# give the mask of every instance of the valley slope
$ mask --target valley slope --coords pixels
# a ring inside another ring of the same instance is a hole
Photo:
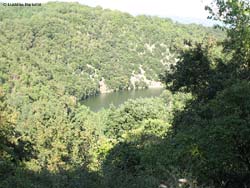
[[[8,7],[0,6],[0,40],[1,44],[0,49],[0,82],[11,90],[13,94],[16,92],[28,93],[32,99],[32,93],[37,93],[42,87],[46,87],[52,93],[61,96],[65,95],[73,97],[79,101],[95,94],[121,90],[150,87],[161,87],[159,80],[159,74],[163,73],[172,64],[176,63],[180,50],[188,46],[191,40],[197,42],[202,41],[204,37],[211,36],[218,39],[224,38],[221,31],[193,24],[187,25],[176,23],[168,19],[146,16],[140,16],[134,17],[128,14],[117,11],[105,10],[100,7],[92,8],[75,3],[50,3],[44,4],[40,7]],[[32,90],[36,87],[36,91]]]

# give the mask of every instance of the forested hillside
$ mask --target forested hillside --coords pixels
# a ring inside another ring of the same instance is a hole
[[[41,87],[47,87],[57,94],[74,96],[77,100],[84,99],[90,95],[94,95],[100,92],[105,92],[116,90],[131,89],[141,87],[151,87],[160,85],[152,81],[159,81],[159,74],[163,72],[169,65],[176,62],[178,53],[180,49],[184,48],[192,41],[202,41],[205,36],[211,36],[215,38],[219,38],[223,37],[223,33],[217,30],[196,25],[184,25],[172,22],[171,20],[154,17],[141,16],[135,17],[128,14],[116,11],[104,10],[101,8],[92,8],[75,3],[49,3],[44,4],[40,7],[10,7],[0,6],[0,32],[1,30],[0,40],[2,45],[0,50],[1,64],[1,83],[10,86],[9,81],[13,84],[9,89],[24,90],[28,88],[32,90],[40,90]],[[38,91],[29,91],[29,96]]]
[[[213,4],[205,8],[210,12],[211,18],[223,22],[219,29],[208,28],[196,25],[184,25],[162,18],[143,16],[134,17],[121,12],[92,8],[74,3],[50,3],[34,7],[14,7],[0,6],[0,162],[0,188],[122,188],[176,188],[180,187],[195,188],[250,188],[250,27],[250,4],[248,0],[215,0]],[[113,106],[95,113],[81,103],[87,97],[105,91],[130,89],[153,86],[161,79],[167,88],[160,97],[129,100],[117,108]]]

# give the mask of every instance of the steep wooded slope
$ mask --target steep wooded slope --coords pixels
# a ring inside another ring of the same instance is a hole
[[[22,92],[28,88],[39,88],[46,86],[56,94],[63,95],[73,96],[80,100],[100,92],[100,90],[120,90],[141,87],[147,87],[155,83],[150,81],[159,81],[159,74],[163,72],[169,65],[176,62],[177,56],[180,49],[185,47],[191,41],[200,41],[205,37],[210,35],[216,38],[221,38],[224,34],[211,28],[207,28],[196,25],[185,25],[174,23],[171,20],[162,18],[143,16],[134,17],[128,14],[109,10],[104,10],[100,7],[92,8],[75,3],[48,3],[38,7],[8,7],[0,6],[0,43],[1,41],[0,54],[1,70],[0,79],[1,83],[10,86],[13,92],[22,90]]]

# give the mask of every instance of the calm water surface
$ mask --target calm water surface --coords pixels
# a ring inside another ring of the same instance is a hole
[[[164,89],[162,88],[152,88],[154,89],[137,90],[125,91],[121,91],[112,93],[102,94],[95,96],[89,98],[83,101],[83,104],[89,107],[91,110],[96,112],[102,109],[103,108],[107,108],[112,104],[117,107],[129,99],[135,99],[141,97],[145,98],[152,97],[160,96],[160,95]]]

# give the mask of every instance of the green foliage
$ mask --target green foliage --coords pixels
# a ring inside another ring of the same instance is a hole
[[[232,53],[233,58],[232,59],[231,64],[233,64],[235,68],[235,76],[239,77],[242,79],[249,79],[250,45],[250,4],[248,0],[239,0],[221,1],[217,0],[213,2],[217,7],[216,9],[212,7],[207,7],[211,14],[211,18],[218,20],[224,23],[224,27],[223,27],[226,31],[228,36],[224,43],[224,51]]]
[[[196,44],[188,50],[183,51],[180,61],[176,65],[171,67],[171,72],[166,72],[166,76],[164,78],[168,88],[174,92],[179,91],[192,93],[194,97],[198,98],[200,100],[207,100],[213,98],[216,94],[216,92],[220,90],[224,87],[226,80],[230,75],[229,71],[233,69],[229,66],[227,66],[227,62],[223,62],[226,58],[222,53],[220,47],[216,46],[215,40],[208,39],[201,43]]]
[[[213,18],[224,22],[228,37],[221,43],[224,33],[218,30],[195,25],[184,25],[160,18],[147,16],[134,17],[117,11],[104,10],[100,7],[92,8],[73,3],[50,3],[37,7],[0,7],[0,84],[0,187],[23,187],[27,188],[60,187],[99,187],[148,188],[157,187],[161,183],[169,187],[178,187],[178,178],[187,178],[186,187],[207,186],[241,188],[250,186],[250,123],[249,48],[249,1],[233,0],[223,1],[219,0],[215,2],[217,9],[208,8]],[[104,81],[108,89],[119,90],[148,87],[146,80],[159,81],[158,75],[166,69],[165,81],[167,86],[174,94],[167,90],[158,98],[129,100],[116,109],[112,107],[97,113],[92,112],[81,104],[81,100],[100,92],[100,81]],[[130,78],[139,77],[133,84]]]
[[[131,86],[130,78],[136,74],[141,74],[140,67],[145,71],[145,79],[159,81],[158,76],[165,67],[165,64],[170,64],[175,63],[175,58],[179,51],[184,45],[184,40],[195,41],[201,41],[204,36],[211,35],[215,36],[220,40],[222,33],[210,28],[194,25],[190,25],[175,24],[171,20],[154,17],[143,16],[133,17],[127,14],[116,11],[104,10],[100,8],[92,8],[74,3],[49,3],[44,4],[40,7],[12,7],[0,6],[0,28],[1,33],[0,38],[1,43],[0,52],[1,71],[0,78],[2,84],[10,90],[14,88],[19,92],[20,87],[25,89],[29,88],[33,89],[39,87],[47,87],[55,93],[59,95],[67,95],[76,97],[76,101],[81,101],[89,96],[94,95],[100,92],[99,82],[103,77],[108,88],[114,90],[122,90],[135,87]],[[144,80],[139,80],[136,87],[148,87]]]
[[[169,91],[165,91],[161,97],[162,98],[143,99],[131,100],[126,102],[117,109],[110,109],[106,123],[106,129],[105,134],[110,138],[110,142],[113,144],[103,161],[102,168],[104,176],[104,182],[107,187],[153,187],[158,186],[165,177],[163,177],[161,165],[157,163],[159,155],[165,158],[166,154],[161,151],[167,146],[162,144],[166,135],[168,135],[171,128],[173,111],[181,111],[185,102],[191,98],[187,95],[181,94],[172,95]],[[114,176],[116,177],[114,181]]]
[[[151,131],[159,133],[157,129],[160,131],[164,130],[161,125],[162,123],[158,124],[161,121],[165,122],[169,119],[167,116],[168,112],[161,100],[162,99],[144,99],[130,100],[126,102],[120,107],[116,110],[112,110],[109,112],[106,124],[106,130],[105,132],[108,137],[121,141],[125,139],[128,135],[127,134],[137,130],[137,131],[141,132],[142,130],[151,132]],[[156,125],[155,122],[156,121],[158,122]],[[156,130],[156,126],[159,126]]]
[[[188,173],[192,173],[193,176],[197,178],[199,182],[205,183],[213,183],[218,186],[223,186],[223,182],[224,182],[231,186],[236,186],[239,182],[238,186],[243,187],[244,185],[249,185],[249,171],[248,162],[250,153],[247,135],[249,135],[250,124],[249,123],[249,98],[250,86],[248,82],[242,81],[244,82],[237,83],[221,92],[212,100],[205,104],[193,104],[177,116],[174,123],[174,131],[173,135],[166,138],[166,144],[174,143],[165,149],[164,152],[170,152],[168,160],[161,158],[159,163],[168,165],[172,165]]]
[[[173,73],[167,73],[166,80],[171,82],[168,87],[173,91],[182,91],[191,92],[194,96],[193,101],[188,104],[183,111],[175,114],[172,130],[171,134],[165,138],[165,143],[169,146],[165,148],[165,152],[169,152],[172,154],[167,155],[168,159],[160,158],[158,163],[168,166],[172,165],[181,171],[190,174],[198,180],[199,184],[214,185],[217,187],[249,187],[250,183],[249,157],[250,157],[248,139],[250,125],[249,122],[249,94],[250,90],[249,83],[249,33],[245,35],[249,30],[249,3],[245,1],[232,0],[234,1],[215,1],[217,6],[217,12],[213,12],[213,17],[220,20],[229,25],[223,28],[227,30],[228,37],[223,44],[224,51],[220,55],[207,45],[210,41],[195,46],[195,48],[185,52],[183,57],[177,65],[172,69]],[[209,8],[211,12],[213,8]],[[244,45],[240,42],[243,41]]]

